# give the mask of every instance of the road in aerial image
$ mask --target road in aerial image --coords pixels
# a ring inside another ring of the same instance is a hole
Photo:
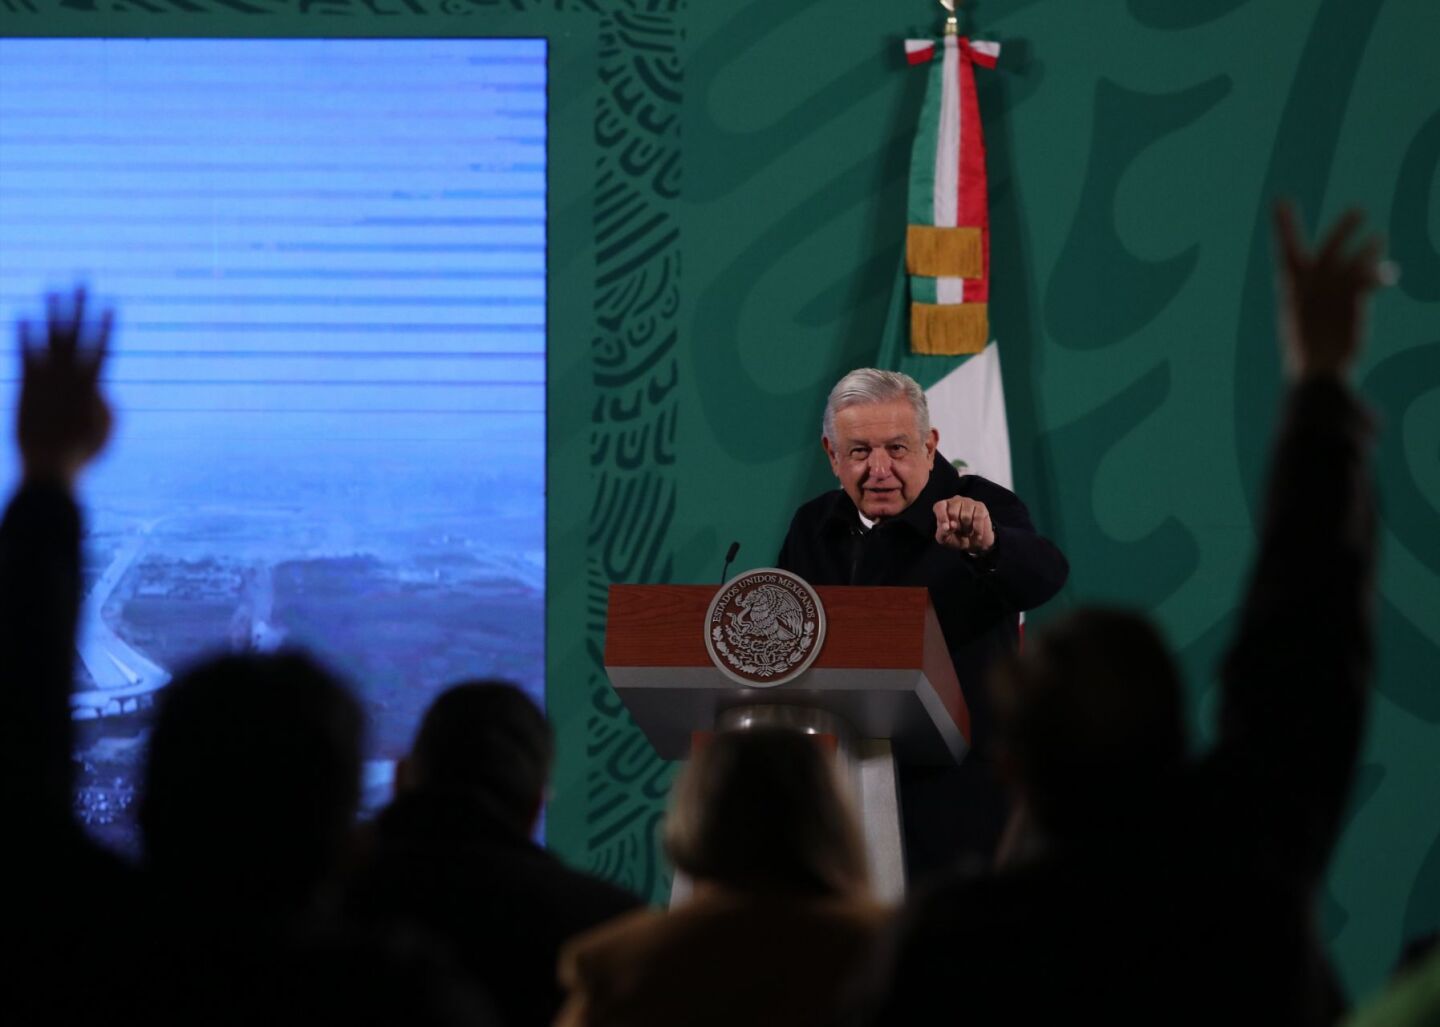
[[[417,473],[358,480],[339,475],[313,478],[272,469],[265,476],[240,474],[247,491],[286,492],[287,496],[251,495],[245,503],[178,502],[169,514],[135,508],[134,500],[112,502],[88,515],[86,588],[73,708],[77,733],[77,813],[97,838],[128,855],[139,852],[133,816],[152,704],[172,676],[206,653],[299,646],[310,649],[351,683],[366,713],[367,806],[387,800],[389,769],[408,746],[421,713],[442,686],[469,676],[496,675],[516,680],[543,702],[544,575],[542,498],[538,479],[519,489],[520,475],[508,474],[503,487],[470,474],[428,483]],[[214,493],[194,482],[193,498]],[[233,464],[216,475],[228,479],[239,468]]]

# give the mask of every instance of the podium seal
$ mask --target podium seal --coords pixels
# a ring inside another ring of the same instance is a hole
[[[787,683],[802,674],[817,657],[825,636],[825,614],[816,591],[800,577],[777,568],[763,568],[741,574],[720,587],[710,603],[705,620],[705,644],[713,664],[731,680],[748,687],[770,687]]]

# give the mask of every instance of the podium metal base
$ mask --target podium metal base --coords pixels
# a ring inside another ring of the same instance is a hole
[[[892,745],[889,740],[872,739],[859,742],[852,772],[858,809],[862,825],[875,898],[882,902],[897,903],[904,899],[906,888],[904,849],[897,774]]]

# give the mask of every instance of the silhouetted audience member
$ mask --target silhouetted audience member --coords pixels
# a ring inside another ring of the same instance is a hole
[[[146,874],[156,906],[153,962],[157,972],[141,997],[146,1018],[170,1023],[490,1023],[489,1007],[435,951],[397,946],[386,936],[341,935],[336,922],[341,868],[347,855],[358,791],[362,719],[358,706],[337,679],[303,653],[225,655],[199,664],[173,681],[162,695],[151,739],[139,814]]]
[[[692,899],[669,912],[640,911],[597,929],[566,946],[561,961],[561,979],[571,992],[556,1027],[605,1027],[625,1024],[766,1025],[797,1027],[834,1021],[842,986],[868,962],[887,912],[870,902],[863,843],[829,756],[812,737],[796,732],[768,729],[719,734],[698,750],[676,786],[664,840],[673,864],[695,882]]]
[[[186,906],[194,900],[246,920],[289,921],[310,914],[334,880],[347,844],[358,793],[362,720],[357,704],[330,674],[302,653],[227,655],[199,664],[176,679],[163,692],[150,741],[139,813],[146,868],[163,894]]]
[[[1158,1024],[1333,1023],[1340,1003],[1311,925],[1314,899],[1340,825],[1361,741],[1372,650],[1373,511],[1367,466],[1370,420],[1345,383],[1362,339],[1364,298],[1376,281],[1377,243],[1351,244],[1361,218],[1349,214],[1312,253],[1305,250],[1288,207],[1277,211],[1284,348],[1292,380],[1272,460],[1259,549],[1235,638],[1223,666],[1218,735],[1213,749],[1198,761],[1186,758],[1178,673],[1161,639],[1141,616],[1112,610],[1084,610],[1043,631],[992,680],[1002,764],[1035,831],[1024,853],[995,875],[954,878],[911,900],[898,928],[888,989],[875,1024],[1098,1022]]]
[[[134,885],[127,866],[87,839],[72,815],[73,768],[70,700],[81,587],[81,513],[72,495],[77,476],[106,443],[112,419],[99,384],[111,332],[110,313],[89,320],[85,292],[78,289],[69,297],[49,296],[45,328],[22,322],[19,328],[22,376],[16,431],[23,478],[0,524],[0,767],[0,801],[5,813],[7,869],[0,932],[6,954],[0,976],[0,1018],[23,1023],[85,1022],[105,1007],[103,996],[121,959],[96,960],[109,943],[107,932],[130,916]],[[71,975],[80,966],[90,967],[85,987],[76,987]]]
[[[560,946],[574,935],[641,905],[637,896],[596,878],[570,869],[531,840],[548,783],[553,754],[550,727],[539,710],[517,687],[494,680],[454,685],[439,696],[426,713],[409,756],[397,768],[396,797],[373,824],[371,856],[351,888],[348,905],[353,917],[363,923],[414,927],[445,941],[493,997],[506,1022],[514,1027],[550,1024],[561,1000],[554,973]]]

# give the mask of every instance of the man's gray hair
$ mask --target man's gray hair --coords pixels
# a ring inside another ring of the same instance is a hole
[[[822,419],[822,431],[825,438],[835,441],[835,416],[839,411],[855,405],[890,402],[900,399],[907,401],[915,412],[917,429],[921,439],[928,437],[931,428],[927,401],[924,392],[916,381],[906,374],[871,368],[862,368],[851,371],[839,380],[830,393]]]

